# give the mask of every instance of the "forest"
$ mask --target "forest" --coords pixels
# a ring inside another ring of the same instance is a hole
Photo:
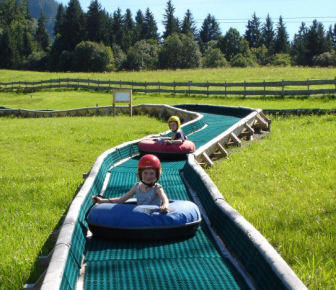
[[[285,66],[336,66],[336,23],[326,28],[315,19],[309,27],[303,21],[291,42],[281,15],[275,24],[268,14],[263,24],[255,12],[248,21],[244,35],[240,34],[238,30],[232,27],[225,32],[221,31],[214,15],[209,14],[204,20],[200,29],[196,29],[196,24],[190,9],[186,11],[183,19],[178,19],[174,14],[176,9],[170,0],[166,4],[163,23],[164,27],[163,33],[159,34],[156,21],[150,9],[138,10],[134,16],[128,8],[124,14],[119,8],[111,14],[105,11],[98,0],[93,0],[85,13],[78,0],[70,0],[67,6],[58,5],[52,35],[47,32],[45,11],[41,10],[38,20],[31,16],[28,0],[1,0],[0,5],[0,68],[45,71],[65,71],[96,72],[100,71],[179,69],[205,67],[209,68],[222,67]]]

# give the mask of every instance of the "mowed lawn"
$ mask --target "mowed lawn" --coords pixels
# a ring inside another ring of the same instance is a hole
[[[57,225],[62,215],[66,213],[68,207],[82,181],[82,174],[90,170],[98,156],[106,150],[121,143],[139,138],[146,135],[167,130],[167,125],[159,120],[143,116],[129,117],[121,116],[116,118],[108,117],[69,118],[45,119],[22,119],[0,118],[0,231],[0,290],[19,289],[28,281],[34,282],[42,271],[34,263],[39,254],[46,254],[51,250],[52,244],[47,241],[49,234]]]
[[[188,69],[166,70],[149,71],[129,72],[129,71],[102,73],[76,73],[68,72],[64,73],[58,72],[44,72],[26,71],[0,70],[0,82],[25,81],[36,81],[63,78],[78,78],[85,79],[127,81],[141,81],[154,82],[158,81],[165,82],[184,82],[188,81],[199,82],[223,82],[264,81],[298,80],[315,79],[334,79],[336,76],[336,67],[320,68],[322,67],[273,67],[268,67],[239,68],[197,69]]]
[[[227,201],[264,235],[310,289],[336,289],[336,283],[336,174],[336,148],[335,144],[336,136],[336,115],[324,116],[296,117],[272,120],[271,133],[264,139],[242,148],[230,156],[229,160],[216,162],[214,167],[207,170],[211,178],[218,187]]]
[[[173,105],[185,103],[208,104],[234,106],[242,106],[254,108],[271,109],[315,108],[326,109],[336,108],[336,98],[332,96],[326,97],[292,98],[245,98],[220,98],[201,96],[169,95],[146,94],[133,94],[133,105],[149,103],[154,104],[166,104]],[[38,91],[25,94],[21,92],[20,93],[12,92],[0,92],[0,105],[9,108],[18,108],[39,110],[44,109],[61,110],[77,108],[101,106],[112,106],[112,94],[109,92],[100,92],[81,90],[72,90],[60,91],[56,90],[54,91]]]

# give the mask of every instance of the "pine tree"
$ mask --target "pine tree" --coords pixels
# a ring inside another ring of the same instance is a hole
[[[50,44],[49,37],[45,27],[45,18],[43,14],[43,12],[41,9],[41,14],[39,19],[38,22],[38,26],[36,31],[35,38],[40,47],[46,52]]]
[[[200,32],[200,41],[205,44],[212,40],[217,40],[221,34],[218,22],[216,21],[215,17],[208,14],[208,15],[203,22]]]
[[[294,37],[291,49],[291,55],[297,65],[306,65],[307,63],[305,59],[305,51],[307,36],[308,30],[304,22],[302,22],[300,27],[298,33],[294,35]]]
[[[144,39],[153,39],[157,41],[158,41],[159,36],[157,31],[158,31],[157,25],[153,15],[149,9],[147,7],[143,24]]]
[[[336,49],[336,24],[333,25],[335,26],[330,25],[329,28],[328,32],[328,36],[332,43],[333,48]]]
[[[122,46],[123,50],[126,51],[134,44],[136,40],[135,29],[135,24],[132,18],[132,15],[130,9],[127,9],[125,14],[123,18],[123,27]]]
[[[262,42],[266,47],[269,51],[272,51],[274,47],[274,42],[275,34],[273,28],[273,23],[269,15],[269,13],[266,18],[265,22],[262,28]]]
[[[171,0],[169,0],[167,3],[167,7],[165,10],[166,14],[164,15],[164,19],[163,23],[165,27],[165,30],[163,34],[163,38],[165,39],[170,35],[174,33],[179,33],[179,20],[174,15],[175,9],[171,2]]]
[[[327,38],[325,34],[324,28],[322,23],[317,22],[317,20],[314,20],[311,26],[308,31],[306,38],[305,55],[305,59],[308,65],[312,65],[313,63],[313,57],[323,53],[331,50],[332,46],[332,43]]]
[[[85,34],[85,23],[84,14],[79,2],[79,0],[70,0],[65,14],[64,20],[64,24],[61,35],[64,41],[64,50],[72,51],[78,43],[86,39]]]
[[[54,34],[55,38],[57,34],[62,34],[63,32],[64,27],[63,29],[65,18],[65,10],[63,5],[61,4],[59,4],[56,15],[55,19],[54,32]]]
[[[122,47],[123,28],[123,16],[122,16],[120,8],[118,8],[113,14],[113,16],[111,26],[111,33],[110,35],[112,44],[116,44]]]
[[[281,16],[280,15],[279,19],[275,41],[274,48],[274,52],[277,53],[289,53],[289,49],[290,47],[289,45],[288,34],[286,30],[285,24],[284,24]]]
[[[138,10],[135,19],[135,25],[136,39],[137,41],[141,40],[145,38],[144,33],[144,18],[143,14],[141,10]]]
[[[104,25],[103,20],[102,9],[100,3],[96,0],[92,0],[88,9],[88,11],[86,17],[86,24],[87,40],[97,42],[102,42],[104,38]]]
[[[230,62],[232,58],[238,54],[240,54],[244,56],[248,56],[249,54],[249,45],[247,41],[241,36],[238,30],[234,28],[230,28],[226,33],[223,38],[221,35],[218,41],[218,45],[225,57]]]
[[[181,28],[181,33],[187,34],[188,35],[192,35],[193,38],[196,39],[196,27],[195,20],[194,20],[192,15],[189,9],[188,9],[183,20]]]
[[[262,45],[262,37],[260,29],[260,20],[256,15],[256,13],[254,13],[252,17],[252,20],[248,20],[247,28],[245,32],[245,38],[249,43],[250,48],[256,48]]]

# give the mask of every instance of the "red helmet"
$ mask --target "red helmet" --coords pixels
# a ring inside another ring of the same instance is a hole
[[[143,156],[142,156],[138,164],[138,173],[141,181],[141,176],[140,171],[146,169],[154,169],[157,173],[157,179],[161,178],[160,177],[161,171],[161,164],[159,158],[156,156],[151,154],[147,154]]]

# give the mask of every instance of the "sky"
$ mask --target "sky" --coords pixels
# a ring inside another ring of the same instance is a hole
[[[336,24],[336,0],[179,0],[172,0],[172,3],[175,8],[175,16],[182,20],[188,8],[196,21],[197,28],[200,29],[205,18],[210,14],[215,17],[220,26],[223,35],[231,27],[235,28],[243,35],[245,32],[248,20],[252,18],[253,12],[264,23],[268,13],[274,22],[274,30],[280,16],[282,16],[286,26],[290,39],[293,39],[294,34],[298,32],[301,22],[305,22],[307,26],[310,26],[313,20],[316,19],[324,24],[326,30],[332,25]],[[121,8],[123,15],[128,7],[130,9],[134,18],[140,8],[144,14],[147,6],[154,15],[160,35],[164,30],[162,22],[165,11],[167,0],[143,0],[139,1],[123,0],[99,0],[99,2],[106,11],[112,14],[117,8]],[[86,12],[90,4],[91,0],[79,0],[83,10]],[[55,0],[67,6],[69,0]]]

